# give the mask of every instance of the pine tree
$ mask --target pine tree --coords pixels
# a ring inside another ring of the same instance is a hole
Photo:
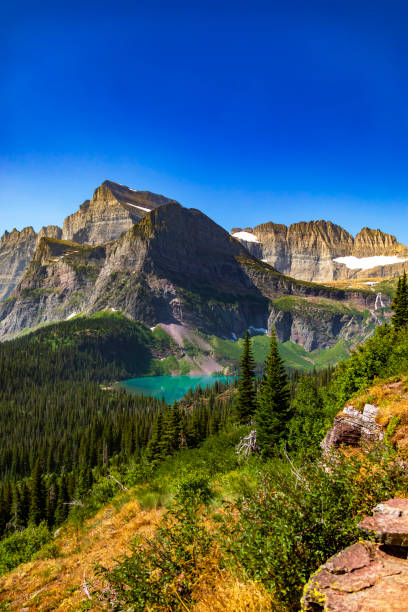
[[[163,424],[163,415],[160,409],[153,422],[152,429],[151,437],[147,446],[146,453],[146,457],[149,462],[155,462],[161,460],[163,457],[162,446]]]
[[[55,514],[55,524],[58,525],[62,524],[68,516],[69,507],[68,505],[69,499],[67,483],[67,478],[65,474],[62,474],[59,485],[58,490],[58,497],[56,505]]]
[[[398,283],[392,306],[393,311],[392,322],[395,329],[398,330],[404,327],[408,326],[408,284],[406,271],[403,275],[399,277]]]
[[[270,350],[265,363],[265,369],[262,379],[258,396],[258,406],[256,414],[257,438],[257,443],[264,457],[272,456],[276,451],[283,440],[287,437],[288,431],[288,424],[291,415],[290,411],[289,388],[287,375],[281,358],[279,354],[275,331],[276,330],[272,329],[270,345]]]
[[[238,393],[235,405],[235,412],[238,421],[243,424],[247,424],[256,411],[256,392],[255,385],[254,362],[252,354],[251,343],[248,331],[246,331],[242,356],[240,363],[240,377],[238,383]]]
[[[181,436],[181,414],[177,402],[175,402],[166,413],[163,422],[163,431],[161,443],[162,451],[164,456],[171,454],[180,448]]]
[[[43,480],[42,468],[40,460],[37,460],[35,464],[31,475],[30,498],[30,504],[29,519],[30,523],[37,525],[46,517],[46,497],[45,488]]]

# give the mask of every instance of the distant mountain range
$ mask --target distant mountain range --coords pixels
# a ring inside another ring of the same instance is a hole
[[[407,250],[392,237],[377,230],[363,230],[355,239],[339,226],[323,221],[297,224],[289,227],[268,223],[252,229],[235,228],[230,234],[198,210],[188,209],[166,197],[105,181],[79,209],[65,220],[62,228],[46,227],[37,235],[32,228],[5,234],[0,243],[0,337],[8,338],[24,330],[52,321],[63,321],[79,314],[91,314],[103,310],[120,310],[126,315],[151,327],[163,325],[181,345],[185,330],[230,339],[240,337],[248,327],[261,333],[276,325],[279,340],[297,342],[309,351],[333,347],[340,338],[350,344],[366,338],[387,313],[390,298],[369,290],[344,290],[306,281],[328,282],[350,268],[333,260],[340,257],[394,256],[399,262],[376,269],[376,274],[396,273]]]
[[[378,229],[363,228],[355,238],[343,228],[328,221],[321,220],[297,223],[287,226],[270,222],[246,229],[234,228],[231,234],[242,242],[252,254],[275,267],[279,271],[299,279],[316,282],[330,282],[344,279],[390,277],[400,274],[408,261],[408,247],[399,243],[395,236],[384,233]]]

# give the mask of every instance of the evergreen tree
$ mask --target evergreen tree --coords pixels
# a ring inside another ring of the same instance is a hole
[[[62,474],[59,485],[58,490],[58,497],[55,512],[55,524],[58,525],[62,524],[68,516],[69,508],[68,504],[69,500],[67,481],[67,478],[65,474]]]
[[[290,410],[288,378],[281,358],[279,354],[275,331],[276,330],[272,329],[269,353],[266,360],[264,373],[262,379],[258,396],[258,407],[256,415],[257,435],[257,443],[263,456],[266,457],[273,455],[282,441],[287,438],[288,430],[288,424],[291,415]]]
[[[163,454],[165,456],[171,454],[180,448],[181,436],[181,415],[176,401],[166,413],[163,423],[163,433],[161,443]]]
[[[159,411],[156,416],[153,422],[152,429],[151,437],[148,444],[146,451],[146,457],[149,462],[155,462],[161,460],[163,457],[162,443],[163,427],[163,415],[161,411]]]
[[[30,504],[29,519],[30,523],[37,525],[46,517],[46,498],[45,487],[43,479],[42,468],[40,460],[37,460],[35,464],[31,475],[30,492]]]
[[[248,331],[246,331],[242,356],[240,363],[240,375],[238,383],[238,393],[235,405],[235,412],[238,421],[243,424],[247,424],[256,411],[256,392],[255,385],[254,362],[252,354],[251,343]]]
[[[408,286],[407,275],[405,271],[403,275],[399,277],[398,283],[395,296],[392,304],[392,308],[394,312],[392,318],[392,323],[396,330],[398,330],[404,327],[408,326]]]

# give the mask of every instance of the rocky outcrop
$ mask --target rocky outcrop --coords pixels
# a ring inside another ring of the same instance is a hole
[[[384,432],[380,425],[377,424],[376,419],[379,410],[377,406],[366,403],[362,413],[351,405],[344,408],[342,412],[335,417],[333,426],[328,432],[321,445],[324,452],[328,453],[334,448],[338,448],[341,446],[357,446],[382,441],[384,437]]]
[[[352,341],[358,335],[369,335],[373,324],[375,320],[373,315],[366,317],[364,311],[360,311],[346,304],[340,303],[333,300],[296,298],[282,298],[274,301],[271,306],[268,322],[268,333],[275,326],[278,341],[283,342],[290,341],[301,344],[309,351],[316,349],[326,349],[335,345],[338,340]]]
[[[408,547],[408,499],[398,498],[394,498],[378,505],[374,508],[372,517],[366,517],[359,525],[359,529],[369,533],[374,532],[376,540],[388,546],[399,547]]]
[[[48,226],[42,228],[38,235],[31,226],[19,231],[15,229],[11,232],[5,232],[0,241],[0,300],[7,298],[12,292],[22,277],[25,269],[32,258],[39,241],[44,236],[59,238],[61,235],[61,229],[56,226]]]
[[[367,517],[360,523],[359,528],[366,532],[374,532],[377,542],[358,542],[330,558],[311,578],[305,588],[301,606],[303,612],[316,612],[320,610],[330,612],[406,612],[408,597],[408,518],[408,500],[397,498],[380,504],[374,509],[374,517]]]
[[[155,208],[118,239],[98,247],[43,238],[27,271],[9,302],[0,306],[0,333],[2,337],[16,333],[22,329],[45,321],[64,319],[77,312],[91,313],[107,308],[115,308],[151,326],[161,323],[168,325],[174,324],[229,338],[242,335],[248,327],[267,328],[271,301],[289,295],[310,299],[327,298],[360,308],[374,308],[375,295],[365,292],[349,292],[301,282],[284,276],[268,265],[251,256],[243,245],[201,212],[172,203]]]
[[[67,241],[93,245],[101,244],[116,239],[129,229],[149,212],[159,206],[173,202],[174,200],[146,191],[137,191],[110,181],[106,181],[96,189],[91,200],[87,200],[80,206],[79,211],[68,217],[64,220],[62,238]]]
[[[375,230],[365,227],[355,236],[353,247],[351,254],[357,257],[368,257],[382,255],[398,255],[405,256],[408,252],[408,248],[400,244],[394,235],[383,233],[380,229]]]
[[[382,256],[396,256],[401,259],[408,257],[408,248],[398,242],[395,236],[364,227],[355,238],[341,227],[330,222],[321,220],[297,223],[288,226],[270,222],[246,229],[234,228],[231,233],[239,239],[251,253],[275,267],[280,272],[305,281],[324,282],[354,278],[372,278],[398,275],[405,267],[405,261],[392,264],[378,265],[374,262],[371,269],[352,269],[334,259],[353,256],[359,258]]]

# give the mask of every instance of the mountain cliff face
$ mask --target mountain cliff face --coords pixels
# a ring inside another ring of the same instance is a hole
[[[96,189],[91,200],[85,201],[80,207],[79,211],[65,219],[62,236],[64,240],[93,245],[99,244],[116,239],[150,211],[157,207],[174,201],[159,195],[146,191],[137,191],[110,181],[105,181],[100,187]]]
[[[0,241],[0,300],[7,298],[12,292],[20,280],[26,267],[32,258],[39,241],[42,237],[55,237],[57,238],[61,236],[61,229],[56,226],[48,226],[42,228],[38,235],[32,227],[28,227],[19,232],[15,229],[11,232],[5,232]]]
[[[0,336],[18,333],[22,329],[52,320],[63,320],[79,312],[92,313],[105,309],[119,309],[132,318],[142,321],[150,326],[160,323],[175,324],[228,338],[241,335],[250,327],[266,329],[272,312],[272,301],[291,294],[307,301],[326,299],[333,303],[352,304],[356,310],[374,309],[375,295],[369,292],[348,292],[300,282],[284,276],[268,265],[258,260],[224,230],[199,211],[184,208],[175,202],[155,208],[117,240],[96,246],[45,238],[41,240],[25,275],[11,298],[0,306]],[[346,318],[327,338],[326,345],[333,345],[337,340],[335,334],[350,321]],[[315,324],[314,320],[303,317],[305,329]],[[297,313],[298,320],[303,313]]]
[[[86,201],[80,206],[79,211],[65,219],[62,230],[56,226],[46,226],[37,234],[32,227],[27,227],[20,232],[16,230],[4,234],[0,241],[0,300],[7,298],[15,288],[32,258],[41,237],[57,238],[84,244],[95,245],[116,239],[136,223],[151,210],[157,207],[175,201],[147,191],[137,191],[110,181],[106,181],[96,189],[92,199]]]
[[[324,282],[352,278],[364,278],[390,276],[401,273],[405,266],[404,258],[408,258],[408,248],[398,242],[395,236],[364,227],[355,238],[345,230],[339,226],[327,221],[311,221],[293,224],[288,227],[280,224],[268,223],[244,230],[235,227],[231,233],[241,241],[252,254],[269,263],[282,273],[304,280],[316,282]],[[359,269],[357,261],[351,263],[356,267],[350,267],[350,262],[339,262],[334,260],[345,257],[366,258],[379,256],[394,257],[394,260],[377,260],[361,262]]]

